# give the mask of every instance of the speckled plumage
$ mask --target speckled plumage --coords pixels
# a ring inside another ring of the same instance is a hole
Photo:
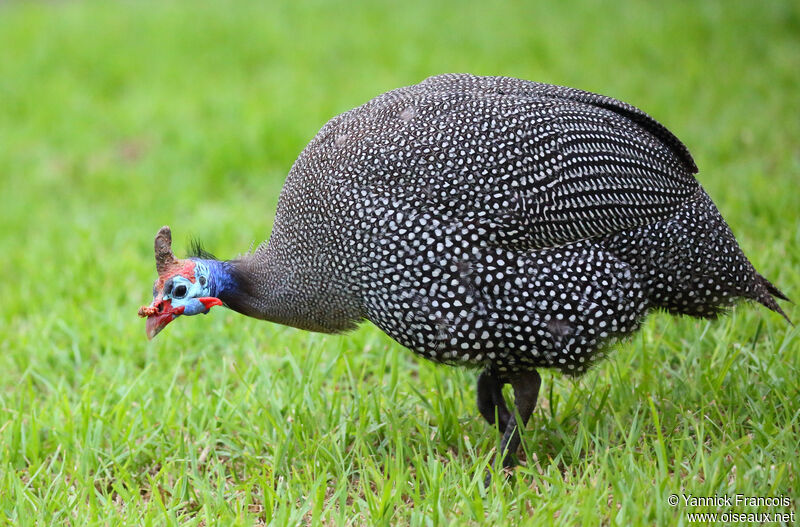
[[[711,318],[740,298],[755,300],[782,314],[773,297],[787,298],[753,269],[718,211],[693,175],[698,170],[686,147],[672,133],[640,110],[614,99],[577,90],[509,78],[442,75],[382,95],[329,121],[298,157],[281,192],[271,239],[249,255],[226,262],[207,261],[208,293],[192,312],[206,312],[217,300],[247,315],[314,331],[340,332],[368,319],[404,346],[431,360],[484,368],[478,379],[478,408],[486,420],[504,430],[502,465],[510,467],[519,442],[519,431],[534,409],[541,381],[536,368],[555,368],[572,375],[582,374],[615,340],[633,333],[651,309]],[[188,301],[157,289],[153,306],[142,312],[155,315],[147,335],[153,335],[173,319]],[[501,389],[507,382],[513,386],[519,426],[507,408]],[[166,228],[159,233],[162,240],[170,238]]]
[[[250,299],[240,309],[248,314],[311,330],[337,332],[369,319],[401,344],[432,360],[488,367],[499,372],[551,367],[573,374],[584,372],[608,342],[635,331],[648,311],[657,308],[698,316],[712,316],[739,296],[775,306],[764,283],[741,252],[731,232],[693,175],[697,169],[686,147],[664,127],[639,110],[620,101],[581,91],[509,78],[442,75],[382,95],[326,124],[296,160],[282,191],[271,240],[237,264],[249,274]]]

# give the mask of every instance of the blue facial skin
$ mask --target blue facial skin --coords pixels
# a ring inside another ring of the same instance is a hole
[[[198,266],[202,266],[208,268],[209,272],[207,280],[211,288],[211,296],[217,297],[224,301],[225,295],[236,291],[238,286],[231,273],[231,266],[228,262],[213,260],[192,259]]]
[[[194,274],[195,279],[194,283],[184,276],[177,274],[165,282],[162,300],[171,300],[171,305],[173,309],[184,307],[183,315],[207,314],[210,310],[197,298],[208,297],[217,297],[232,286],[233,282],[226,263],[214,260],[190,259],[195,263]]]

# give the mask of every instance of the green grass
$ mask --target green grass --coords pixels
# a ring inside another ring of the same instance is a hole
[[[295,156],[327,119],[389,89],[447,71],[509,75],[595,90],[637,104],[673,129],[693,149],[706,187],[757,268],[793,298],[800,298],[800,9],[796,1],[542,4],[473,2],[339,4],[322,2],[277,4],[188,2],[0,3],[0,458],[0,522],[49,525],[374,524],[410,525],[489,524],[684,524],[696,508],[668,506],[667,495],[786,495],[792,507],[732,509],[787,512],[798,507],[800,464],[800,336],[779,317],[757,306],[741,305],[729,316],[713,323],[654,315],[641,332],[578,382],[545,372],[542,397],[524,439],[526,462],[509,484],[497,480],[484,491],[481,477],[499,439],[479,417],[474,402],[474,372],[432,365],[401,348],[368,324],[348,336],[321,336],[252,320],[224,311],[176,322],[149,344],[135,310],[151,299],[153,235],[162,224],[172,225],[178,250],[196,235],[216,254],[230,257],[267,238],[280,186]],[[800,322],[800,309],[784,303],[791,318]]]

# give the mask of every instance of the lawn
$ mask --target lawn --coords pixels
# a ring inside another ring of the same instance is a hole
[[[800,498],[800,331],[760,306],[744,304],[714,323],[652,314],[642,331],[578,381],[545,371],[539,404],[524,436],[524,462],[508,483],[499,478],[486,490],[481,480],[499,438],[481,419],[474,404],[476,372],[437,366],[416,357],[367,323],[349,335],[327,337],[253,320],[219,308],[209,316],[176,321],[150,343],[136,309],[149,301],[155,273],[151,240],[161,224],[171,225],[178,253],[196,236],[220,257],[232,257],[267,238],[282,181],[297,154],[327,119],[390,89],[450,70],[507,75],[578,87],[622,98],[657,117],[688,144],[700,167],[699,177],[756,267],[793,299],[800,296],[800,3],[789,1],[759,2],[581,3],[370,2],[0,2],[0,467],[0,523],[51,525],[366,525],[531,524],[686,525],[690,511],[796,512]],[[695,507],[667,502],[669,494],[703,496],[787,496],[789,507]],[[800,321],[800,308],[783,303],[792,321]]]

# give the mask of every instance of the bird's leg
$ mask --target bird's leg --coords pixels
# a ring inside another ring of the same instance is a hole
[[[494,425],[497,419],[499,429],[505,431],[511,416],[502,393],[502,388],[505,383],[489,369],[485,369],[479,376],[477,382],[477,405],[481,414],[490,425]]]
[[[509,419],[500,446],[498,456],[502,456],[502,468],[511,469],[515,464],[515,454],[520,445],[521,433],[528,421],[535,407],[541,382],[541,378],[536,370],[526,371],[509,376],[509,381],[514,391],[517,419]],[[491,479],[491,474],[488,474],[484,483],[488,486]],[[499,469],[498,457],[495,461],[495,467]]]

